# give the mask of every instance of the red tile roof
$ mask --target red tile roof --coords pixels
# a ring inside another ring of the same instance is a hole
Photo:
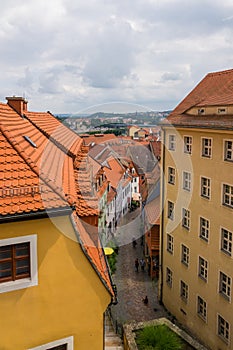
[[[162,125],[170,123],[174,125],[188,126],[193,127],[197,125],[206,128],[233,128],[233,115],[196,115],[196,116],[188,114],[188,110],[193,107],[220,106],[233,105],[233,69],[207,74],[201,82],[185,97],[171,113],[168,118],[161,123]]]
[[[102,249],[97,238],[97,246],[94,246],[89,234],[79,222],[77,215],[81,216],[94,215],[98,214],[98,203],[92,192],[92,184],[90,180],[87,158],[88,147],[81,146],[82,141],[78,136],[62,125],[50,113],[35,113],[24,111],[25,115],[18,114],[15,110],[6,104],[0,103],[0,219],[17,215],[33,214],[51,210],[56,211],[62,209],[77,210],[73,214],[76,218],[77,231],[80,233],[81,241],[85,242],[83,248],[96,271],[112,295],[113,293],[110,277]]]

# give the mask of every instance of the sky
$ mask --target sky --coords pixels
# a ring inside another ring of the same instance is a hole
[[[22,96],[28,100],[28,109],[35,111],[50,111],[54,113],[87,113],[95,111],[124,112],[155,110],[172,110],[188,94],[207,73],[233,68],[233,0],[56,0],[9,0],[1,2],[0,25],[0,42],[1,46],[0,63],[0,102],[6,102],[5,96]]]

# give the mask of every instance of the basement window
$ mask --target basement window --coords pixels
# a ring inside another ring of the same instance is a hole
[[[24,139],[29,143],[32,145],[30,146],[34,146],[32,147],[37,148],[37,145],[33,142],[29,136],[24,135]]]

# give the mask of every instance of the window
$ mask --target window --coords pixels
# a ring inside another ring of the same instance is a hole
[[[173,273],[167,266],[166,273],[166,281],[169,287],[172,287],[173,277]]]
[[[36,235],[31,235],[29,236],[22,236],[14,238],[0,240],[0,293],[29,287],[33,286],[38,284],[37,269],[37,255],[36,242],[37,238]]]
[[[173,254],[174,248],[174,241],[173,236],[172,236],[169,234],[167,234],[167,251],[171,253],[172,254]]]
[[[168,218],[172,220],[174,219],[174,203],[170,201],[168,201]]]
[[[176,140],[175,139],[175,135],[169,135],[169,150],[175,151],[175,146]]]
[[[192,152],[192,137],[188,136],[184,136],[184,153],[186,153],[191,154]]]
[[[210,158],[212,154],[212,139],[208,138],[202,138],[202,156],[205,157]]]
[[[28,349],[31,350],[73,350],[73,336],[65,338],[55,341],[42,345],[38,346],[34,348]]]
[[[182,226],[187,229],[189,230],[190,228],[190,211],[184,208],[182,208]]]
[[[180,296],[183,300],[187,302],[188,298],[188,285],[186,283],[181,280],[180,287]]]
[[[230,339],[230,326],[229,324],[222,316],[218,315],[218,334],[222,339],[228,343]]]
[[[205,109],[204,108],[200,108],[199,110],[198,108],[198,115],[205,114]]]
[[[181,247],[181,261],[184,265],[188,266],[189,262],[189,248],[186,246],[182,244]]]
[[[228,184],[223,184],[223,205],[229,206],[229,207],[233,208],[233,186],[227,185]]]
[[[210,197],[210,180],[209,178],[201,177],[201,196],[209,199]]]
[[[218,108],[218,114],[226,114],[226,108]]]
[[[221,294],[229,300],[231,295],[231,278],[224,273],[220,271],[219,288],[219,293]]]
[[[200,219],[200,238],[201,238],[207,241],[209,240],[209,220],[206,219],[202,217]]]
[[[225,141],[224,154],[224,160],[229,161],[233,161],[233,141],[227,141],[229,140]]]
[[[198,276],[204,280],[205,281],[207,281],[208,273],[208,261],[203,258],[199,256],[198,274]]]
[[[169,167],[168,168],[168,182],[169,184],[173,184],[174,186],[175,182],[175,168]]]
[[[197,313],[202,319],[206,321],[207,313],[207,306],[206,301],[199,296],[197,298]]]
[[[231,256],[232,252],[232,232],[229,231],[223,228],[221,228],[221,250],[227,254]]]
[[[184,171],[183,174],[183,189],[187,190],[188,191],[192,190],[191,189],[191,173]]]

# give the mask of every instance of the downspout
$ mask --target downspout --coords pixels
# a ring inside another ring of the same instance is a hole
[[[163,305],[163,277],[164,279],[163,272],[163,259],[164,239],[164,184],[165,178],[164,180],[165,166],[165,145],[166,135],[165,128],[163,129],[162,127],[163,133],[163,139],[162,158],[162,170],[161,189],[161,212],[160,231],[160,258],[159,266],[160,270],[160,276],[159,293],[158,298],[159,296],[159,303]]]

